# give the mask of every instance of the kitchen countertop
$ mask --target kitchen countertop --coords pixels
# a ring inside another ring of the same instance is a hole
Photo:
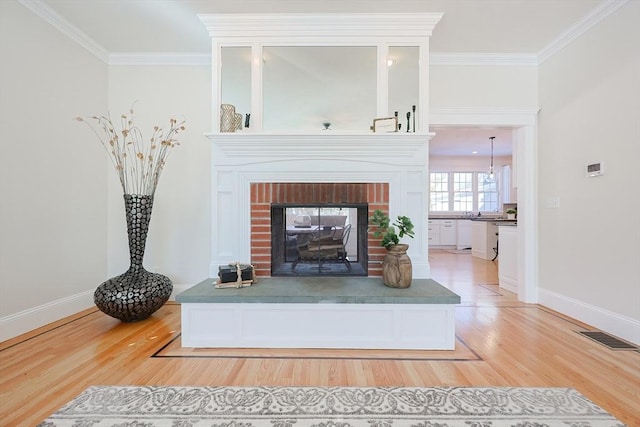
[[[474,217],[469,220],[476,221],[492,222],[511,223],[517,223],[517,219],[496,218],[494,218]]]
[[[479,217],[473,216],[475,217],[455,216],[438,216],[436,217],[429,217],[429,220],[464,220],[479,221],[488,222],[513,223],[517,223],[517,219],[509,219],[502,217],[487,217],[489,216],[483,217],[484,216]]]
[[[452,220],[471,219],[469,218],[457,216],[441,216],[437,217],[429,217],[429,220]]]

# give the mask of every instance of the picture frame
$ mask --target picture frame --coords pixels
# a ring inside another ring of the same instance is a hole
[[[386,132],[398,132],[398,121],[397,117],[385,117],[383,118],[377,118],[373,120],[372,129],[374,133],[379,132],[377,133]]]

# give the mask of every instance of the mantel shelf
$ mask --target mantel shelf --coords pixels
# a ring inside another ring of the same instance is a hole
[[[241,158],[246,160],[250,158],[275,159],[334,159],[338,158],[353,159],[380,159],[401,158],[405,159],[419,157],[419,152],[426,151],[427,143],[434,133],[385,133],[351,134],[330,131],[319,134],[269,134],[247,133],[211,133],[204,135],[228,158]]]

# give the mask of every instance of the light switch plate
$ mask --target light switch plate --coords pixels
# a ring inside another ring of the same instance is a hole
[[[546,201],[546,207],[552,209],[556,209],[560,207],[560,199],[558,196],[554,196],[552,197],[548,197]]]
[[[594,163],[586,165],[586,176],[589,177],[593,177],[602,175],[604,172],[604,165],[600,162],[596,163]]]

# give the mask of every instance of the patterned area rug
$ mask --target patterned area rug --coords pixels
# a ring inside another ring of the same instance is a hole
[[[43,422],[40,426],[111,427],[198,427],[202,426],[231,427],[267,426],[272,427],[392,427],[403,426],[426,427],[497,427],[510,426],[525,427],[560,426],[567,427],[624,426],[620,422],[573,389],[559,388],[495,388],[331,387],[174,387],[92,386]]]

